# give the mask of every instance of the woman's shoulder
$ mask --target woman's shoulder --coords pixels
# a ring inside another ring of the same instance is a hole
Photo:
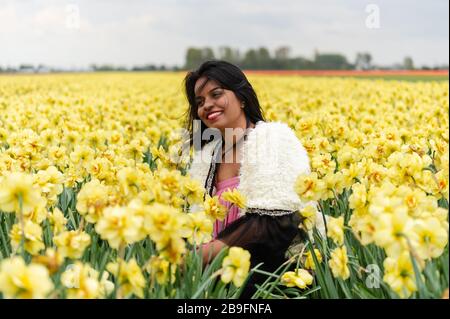
[[[267,122],[260,127],[259,142],[263,140],[269,153],[264,156],[275,156],[280,160],[282,160],[285,164],[301,168],[301,170],[309,170],[310,161],[309,156],[305,148],[293,129],[286,124],[281,122]]]
[[[261,121],[255,126],[255,130],[259,136],[264,136],[268,139],[273,142],[280,143],[284,144],[285,143],[291,144],[296,147],[303,149],[303,145],[297,136],[294,130],[285,123],[276,121],[270,122],[265,122]]]

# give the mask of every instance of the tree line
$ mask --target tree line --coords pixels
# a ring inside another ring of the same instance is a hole
[[[2,68],[0,65],[0,73],[41,73],[64,72],[104,72],[113,71],[117,72],[126,71],[172,71],[191,70],[197,68],[203,61],[214,59],[226,60],[239,66],[240,68],[248,70],[370,70],[374,69],[381,70],[398,69],[411,70],[415,69],[428,70],[448,70],[448,65],[429,67],[427,66],[415,67],[412,57],[406,56],[403,61],[389,66],[375,65],[371,54],[367,52],[358,52],[353,59],[348,59],[345,55],[338,53],[323,53],[316,50],[312,58],[308,58],[300,56],[292,56],[290,47],[286,46],[277,47],[272,53],[267,47],[251,48],[243,52],[238,49],[227,46],[222,46],[215,50],[210,47],[190,47],[186,49],[184,65],[180,65],[171,66],[163,64],[158,65],[154,64],[136,65],[131,67],[117,66],[109,64],[91,64],[88,68],[73,70],[65,70],[48,67],[42,64],[35,66],[28,64],[23,64],[17,67],[10,67]]]
[[[241,54],[239,49],[226,46],[218,48],[215,53],[212,48],[208,47],[199,48],[195,47],[189,47],[186,51],[184,69],[194,69],[204,61],[212,59],[219,59],[228,61],[237,65],[244,69],[267,70],[359,70],[382,69],[393,69],[391,68],[411,70],[415,69],[413,59],[407,56],[402,62],[392,66],[382,66],[374,65],[372,55],[367,52],[358,52],[353,61],[349,60],[345,55],[338,53],[322,53],[317,50],[314,53],[314,57],[310,59],[300,56],[291,56],[291,49],[287,46],[283,46],[276,48],[272,53],[265,47],[251,48]],[[432,69],[428,67],[422,67],[422,69]]]

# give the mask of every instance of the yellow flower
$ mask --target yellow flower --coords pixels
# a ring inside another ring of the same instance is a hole
[[[420,258],[425,259],[437,258],[443,253],[444,249],[448,242],[448,234],[445,228],[440,225],[439,219],[431,217],[424,220],[416,220],[414,227],[413,225],[414,239],[412,242],[415,249]]]
[[[65,225],[67,224],[67,220],[62,213],[59,208],[55,207],[52,212],[48,213],[48,219],[50,223],[52,226],[53,234],[56,235],[60,233],[65,230]]]
[[[124,297],[128,297],[133,294],[140,298],[144,298],[144,292],[143,290],[146,284],[146,282],[141,270],[141,269],[134,258],[133,258],[127,262],[123,260],[119,260],[119,262],[113,263],[109,263],[106,268],[117,280],[121,290],[123,291]]]
[[[399,255],[404,250],[408,248],[407,242],[407,238],[411,239],[413,234],[412,233],[413,222],[406,212],[402,211],[399,211],[391,214],[383,214],[374,221],[376,229],[374,236],[375,243],[379,246],[385,249],[387,255],[394,257]]]
[[[47,297],[49,293],[54,289],[53,284],[50,279],[48,270],[44,266],[32,263],[27,266],[21,257],[16,256],[11,258],[2,260],[0,263],[0,290],[5,298],[14,298],[29,299],[34,298],[41,299]]]
[[[404,199],[404,203],[407,205],[409,215],[415,217],[420,214],[421,208],[425,205],[428,200],[426,193],[421,190],[417,188],[412,188],[405,185],[401,185],[396,191],[396,194]],[[433,198],[433,201],[436,202],[436,199]]]
[[[316,172],[312,172],[311,174],[307,175],[300,175],[297,179],[295,185],[295,190],[301,200],[306,202],[311,201],[316,201],[321,199],[326,189],[326,185],[323,181],[319,179]]]
[[[126,207],[114,206],[116,207],[108,207],[104,210],[95,227],[96,232],[100,235],[102,239],[107,240],[109,244],[112,248],[118,249],[120,245],[126,244],[130,244],[143,239],[140,230],[142,222],[142,218],[133,213],[131,210]]]
[[[349,226],[351,227],[353,232],[357,237],[360,241],[362,245],[367,245],[374,242],[374,236],[376,229],[374,225],[374,218],[368,214],[365,214],[360,211],[358,214],[355,214],[355,210],[349,221]]]
[[[92,223],[96,223],[104,208],[108,203],[108,188],[102,184],[101,184],[99,180],[95,179],[85,184],[84,184],[77,196],[77,202],[76,207],[78,211],[81,215],[85,217],[86,221]]]
[[[180,237],[173,235],[172,236],[168,235],[161,240],[156,243],[156,247],[162,257],[166,258],[171,264],[179,264],[182,262],[183,254],[185,253],[186,249],[185,241]]]
[[[415,279],[415,274],[413,265],[410,257],[409,252],[405,251],[397,257],[399,258],[388,257],[384,261],[384,275],[383,280],[402,298],[406,298],[410,296],[413,292],[417,290]]]
[[[302,224],[303,226],[307,231],[312,230],[315,225],[316,221],[316,217],[318,212],[316,207],[312,204],[307,204],[304,208],[300,210],[300,215],[302,218]]]
[[[121,188],[125,195],[133,194],[134,195],[138,193],[140,189],[139,188],[139,182],[142,177],[140,175],[138,170],[129,167],[125,167],[118,171],[117,176],[117,178],[120,184]]]
[[[360,183],[357,183],[352,185],[352,195],[350,195],[349,200],[349,207],[353,209],[363,208],[366,204],[367,198],[367,194],[365,185]]]
[[[305,253],[306,258],[305,261],[305,268],[313,270],[317,269],[315,264],[313,255],[310,250]],[[316,256],[318,263],[321,263],[322,261],[322,256],[319,250],[318,249],[314,249],[314,255]]]
[[[330,216],[328,219],[327,226],[327,236],[333,240],[337,245],[343,245],[344,241],[344,218],[345,217],[341,216],[337,218],[334,218]]]
[[[247,277],[250,267],[250,253],[246,250],[239,247],[230,247],[228,255],[224,259],[222,263],[222,268],[221,279],[224,283],[228,283],[232,282],[237,287],[241,287]]]
[[[287,286],[288,287],[293,287],[297,286],[298,288],[303,289],[312,284],[313,280],[313,278],[310,273],[306,270],[302,269],[297,269],[295,272],[291,271],[284,273],[281,278],[281,283]]]
[[[217,219],[218,220],[223,221],[227,213],[226,207],[221,204],[220,204],[218,196],[214,196],[212,197],[208,195],[207,195],[203,205],[205,213],[214,221]]]
[[[34,181],[41,191],[44,194],[51,204],[57,203],[57,195],[61,194],[63,190],[64,179],[64,175],[54,166],[50,166],[45,170],[40,170],[34,177]]]
[[[444,169],[441,170],[435,174],[437,186],[440,193],[444,195],[444,196],[448,201],[449,195],[449,179],[448,170],[446,173]]]
[[[191,244],[195,244],[197,245],[208,242],[212,239],[213,223],[209,217],[203,212],[196,212],[188,214],[188,218],[186,227],[190,230],[188,240]]]
[[[370,198],[369,211],[374,217],[386,213],[390,214],[395,213],[408,213],[408,208],[403,197],[398,195],[398,189],[391,182],[387,182],[378,187],[372,187],[369,191],[368,197]]]
[[[175,276],[176,270],[176,265],[172,265],[165,259],[159,256],[152,256],[148,262],[146,269],[150,275],[152,279],[152,281],[156,279],[157,283],[161,285],[166,285],[169,280],[169,268],[171,273],[170,277],[171,283],[174,283],[176,278]]]
[[[348,260],[346,246],[342,246],[342,247],[335,248],[331,253],[331,257],[329,262],[329,266],[332,271],[333,276],[336,278],[340,277],[344,280],[348,279],[350,276],[350,271],[347,264],[348,264]]]
[[[58,252],[53,248],[47,248],[45,251],[45,255],[41,255],[33,256],[33,257],[32,261],[39,264],[46,266],[50,273],[53,274],[57,272],[64,261],[64,256]]]
[[[246,204],[246,197],[240,193],[237,189],[232,189],[234,190],[227,190],[226,192],[222,193],[221,197],[222,199],[231,203],[234,204],[240,208],[244,208]]]
[[[11,173],[0,180],[0,210],[6,212],[27,213],[33,210],[40,201],[41,196],[40,195],[39,189],[33,186],[33,179],[31,176],[24,173]]]
[[[202,201],[203,195],[205,191],[205,190],[200,184],[197,180],[190,179],[186,181],[185,181],[183,185],[183,194],[186,198],[188,202],[190,205],[203,202]]]
[[[325,154],[318,154],[312,157],[311,164],[312,170],[319,173],[322,176],[329,174],[333,174],[335,170],[336,166],[336,162],[332,159],[330,152]]]
[[[67,297],[70,299],[86,299],[105,298],[113,291],[114,287],[113,283],[108,280],[108,273],[105,271],[100,279],[98,271],[93,268],[89,265],[78,262],[67,266],[65,271],[61,274],[61,283],[67,288]]]
[[[165,168],[162,169],[157,171],[156,175],[155,175],[160,182],[164,190],[174,194],[178,193],[181,189],[181,181],[182,177],[180,171],[176,170],[169,170]]]
[[[40,197],[39,203],[38,201],[35,206],[32,210],[23,213],[23,218],[26,220],[30,220],[37,224],[41,224],[46,218],[47,216],[47,207],[46,209],[47,202],[44,197]]]
[[[86,145],[82,144],[75,146],[74,150],[70,155],[70,159],[72,163],[77,164],[77,165],[82,167],[85,169],[88,163],[93,160],[95,153],[93,149]]]
[[[59,234],[53,238],[53,241],[57,247],[59,252],[64,256],[72,259],[76,259],[81,258],[85,249],[90,245],[91,241],[90,236],[86,233],[82,231],[78,230],[74,230],[70,231],[65,231]]]
[[[14,250],[16,251],[20,248],[20,244],[22,239],[22,234],[24,233],[24,246],[25,250],[31,254],[31,255],[35,255],[39,253],[39,251],[45,248],[42,237],[42,229],[40,225],[34,223],[30,220],[26,220],[24,223],[24,232],[23,232],[21,228],[21,224],[14,224],[10,232],[11,244]]]
[[[186,215],[181,213],[179,209],[166,205],[156,203],[149,206],[149,213],[145,215],[144,226],[149,236],[153,241],[158,242],[163,241],[169,237],[175,236],[176,237],[183,237],[187,235],[185,225],[187,219]]]

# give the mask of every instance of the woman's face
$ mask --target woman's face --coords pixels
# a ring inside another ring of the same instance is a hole
[[[201,77],[196,82],[194,90],[196,98],[197,112],[198,116],[208,128],[216,128],[222,131],[226,128],[234,128],[245,116],[241,101],[236,96],[233,91],[222,88],[220,84],[216,81],[205,77]]]

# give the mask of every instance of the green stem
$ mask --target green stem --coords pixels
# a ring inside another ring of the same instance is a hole
[[[25,246],[24,248],[25,240],[25,231],[23,213],[23,201],[22,194],[19,194],[19,218],[21,230],[21,235],[20,248],[22,257],[24,260],[25,262]]]

